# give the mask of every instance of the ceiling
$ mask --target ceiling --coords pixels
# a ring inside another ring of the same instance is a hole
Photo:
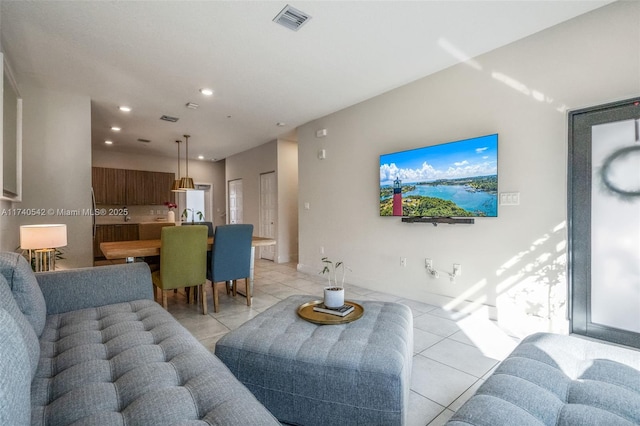
[[[481,1],[291,1],[291,5],[313,17],[295,33],[271,21],[287,3],[282,1],[2,1],[0,26],[4,51],[20,85],[31,85],[88,96],[92,104],[92,148],[176,157],[176,140],[189,133],[189,157],[201,155],[207,160],[220,159],[279,138],[295,138],[295,127],[355,104],[521,38],[611,2],[605,1]],[[198,90],[206,87],[216,91],[212,97],[204,97]],[[180,118],[174,123],[159,120],[163,114]],[[121,105],[131,106],[132,111],[124,114],[117,109]],[[200,105],[196,110],[185,107],[189,101]],[[121,132],[112,132],[111,126],[121,127]]]

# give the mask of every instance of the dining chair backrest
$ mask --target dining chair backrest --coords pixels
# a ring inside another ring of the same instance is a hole
[[[211,267],[211,274],[210,281],[215,282],[227,281],[250,277],[251,251],[253,225],[249,224],[233,224],[231,225],[220,225],[215,228],[215,232],[212,252]]]
[[[169,226],[175,226],[175,223],[171,222],[151,222],[147,223],[142,223],[138,224],[138,240],[154,240],[161,239],[161,232],[164,227]]]
[[[160,272],[163,288],[168,289],[202,285],[206,281],[207,243],[207,226],[192,226],[186,227],[176,226],[162,228],[161,239]]]
[[[208,227],[208,237],[213,237],[214,235],[214,227],[212,222],[208,222],[204,221],[205,222],[184,222],[180,225],[182,226],[189,225],[204,225]]]

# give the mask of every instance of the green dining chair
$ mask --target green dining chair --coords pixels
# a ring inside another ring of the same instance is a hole
[[[175,223],[169,222],[155,222],[151,223],[142,223],[138,224],[138,240],[154,240],[161,239],[161,229],[166,226],[175,226]],[[160,256],[146,256],[141,259],[148,264],[152,272],[159,270],[160,264]]]
[[[152,273],[152,279],[155,289],[160,289],[162,293],[162,306],[168,310],[167,297],[167,291],[182,288],[196,287],[202,302],[203,314],[207,314],[206,282],[207,242],[207,226],[176,226],[162,228],[161,237],[160,264],[160,270]]]

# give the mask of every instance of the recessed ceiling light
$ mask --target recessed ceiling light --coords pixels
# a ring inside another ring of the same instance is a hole
[[[110,140],[105,140],[104,143],[108,145],[112,145],[114,143]]]
[[[123,112],[129,112],[131,111],[131,107],[125,106],[119,106],[119,110]]]
[[[113,131],[117,132],[121,130],[121,128],[116,126],[112,126],[111,129]]]
[[[282,122],[278,122],[275,124],[279,127],[283,127],[286,126],[286,123]]]
[[[201,160],[203,160],[205,157],[203,155],[199,155],[197,158]]]
[[[203,95],[208,96],[209,96],[213,95],[214,91],[211,89],[205,88],[200,89],[200,91]]]

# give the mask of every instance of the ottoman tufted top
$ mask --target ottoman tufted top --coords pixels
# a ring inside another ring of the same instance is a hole
[[[286,423],[312,425],[338,424],[387,425],[403,424],[408,398],[413,345],[412,313],[407,306],[396,303],[373,301],[358,301],[365,309],[364,315],[356,321],[338,325],[317,325],[301,319],[297,314],[297,306],[314,299],[312,295],[289,296],[225,336],[216,343],[216,354],[279,420]]]

